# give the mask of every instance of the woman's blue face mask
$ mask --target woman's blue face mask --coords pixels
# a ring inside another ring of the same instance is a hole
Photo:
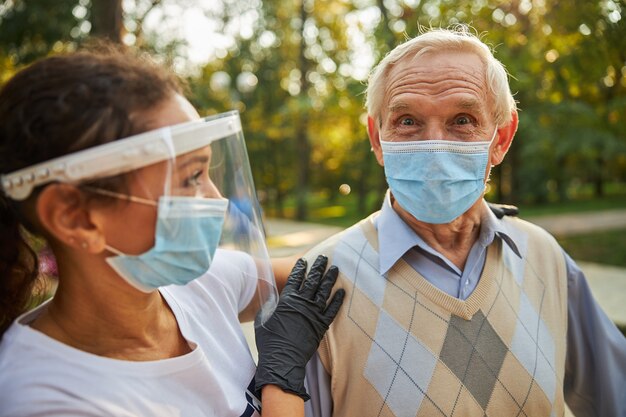
[[[394,197],[403,209],[407,211],[418,220],[426,223],[437,224],[449,223],[464,213],[483,195],[485,188],[485,178],[489,156],[489,148],[496,135],[497,129],[490,141],[466,142],[439,140],[430,140],[403,142],[380,142],[383,154],[385,172],[388,184]]]
[[[184,285],[204,274],[209,268],[220,240],[226,211],[228,204],[228,199],[173,196],[159,198],[157,209],[157,218],[155,244],[151,249],[140,255],[127,255],[107,245],[106,249],[118,255],[107,258],[108,264],[121,276],[133,286],[145,292],[149,292],[159,287],[173,284]],[[132,201],[138,202],[139,198]]]

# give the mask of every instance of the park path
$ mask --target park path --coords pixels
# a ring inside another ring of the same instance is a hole
[[[584,233],[626,228],[626,209],[616,209],[593,212],[540,216],[527,218],[527,220],[542,227],[555,236],[566,236]]]

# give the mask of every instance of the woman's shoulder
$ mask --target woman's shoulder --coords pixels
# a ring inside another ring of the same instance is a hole
[[[63,357],[63,352],[59,352],[57,342],[42,333],[35,330],[30,325],[38,316],[44,312],[47,307],[47,301],[37,307],[23,314],[17,318],[2,336],[0,343],[0,383],[12,378],[11,372],[15,369],[21,369],[20,374],[31,369],[36,369],[39,362],[43,360],[50,361],[57,357]]]
[[[63,372],[59,374],[58,369],[66,360],[60,353],[52,340],[21,322],[18,318],[3,336],[0,345],[0,401],[1,406],[0,416],[11,415],[27,415],[36,414],[37,408],[41,402],[51,400],[56,396],[64,396],[63,392],[68,392],[63,387],[64,383]]]

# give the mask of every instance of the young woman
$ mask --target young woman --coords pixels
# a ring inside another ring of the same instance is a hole
[[[276,289],[258,218],[239,212],[228,200],[230,195],[254,195],[238,114],[231,113],[203,120],[184,97],[175,78],[148,60],[109,48],[105,51],[76,53],[44,59],[17,73],[0,91],[0,324],[3,335],[0,345],[0,416],[259,416],[261,388],[264,416],[295,416],[303,414],[303,369],[342,302],[340,291],[325,307],[337,272],[332,266],[325,275],[326,259],[319,258],[305,279],[306,264],[299,260],[276,307]],[[38,275],[37,259],[24,230],[43,237],[53,252],[58,266],[58,286],[53,299],[26,313]],[[238,317],[257,313],[259,365],[255,382],[255,367],[239,325]]]

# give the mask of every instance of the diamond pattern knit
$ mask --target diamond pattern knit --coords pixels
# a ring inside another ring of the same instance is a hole
[[[331,385],[335,416],[533,416],[563,416],[563,383],[567,318],[565,265],[561,250],[551,237],[542,230],[518,219],[504,218],[518,245],[519,254],[497,238],[488,248],[486,264],[477,287],[467,300],[456,299],[437,289],[402,260],[398,261],[385,277],[378,273],[378,242],[372,216],[338,236],[323,243],[306,256],[313,260],[318,253],[331,254],[329,262],[339,266],[340,276],[337,286],[346,289],[347,296],[338,316],[320,346],[320,359],[332,378]]]

